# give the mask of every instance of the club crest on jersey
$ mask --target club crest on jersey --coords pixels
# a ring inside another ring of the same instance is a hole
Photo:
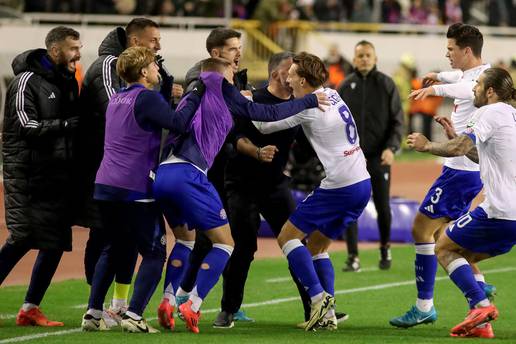
[[[466,127],[469,128],[473,127],[475,123],[475,122],[471,120],[467,123]]]
[[[221,209],[220,213],[219,215],[222,220],[226,220],[227,219],[227,215],[225,211],[225,209]]]

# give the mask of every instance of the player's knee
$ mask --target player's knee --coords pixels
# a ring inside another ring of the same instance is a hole
[[[182,261],[178,259],[175,259],[171,261],[171,265],[176,268],[182,267],[183,263]]]

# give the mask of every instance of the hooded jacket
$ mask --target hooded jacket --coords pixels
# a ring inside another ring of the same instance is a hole
[[[71,250],[71,231],[74,189],[72,175],[75,158],[76,132],[68,125],[67,118],[78,116],[78,86],[73,74],[54,65],[43,48],[24,52],[13,59],[12,66],[15,77],[8,86],[3,132],[3,169],[5,198],[6,222],[10,235],[8,239],[9,243],[26,245],[34,249],[54,249]]]

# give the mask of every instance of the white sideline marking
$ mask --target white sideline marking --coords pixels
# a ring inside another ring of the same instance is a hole
[[[3,319],[4,320],[16,318],[17,315],[15,314],[0,314],[0,319]]]
[[[292,277],[291,276],[288,276],[284,277],[280,277],[268,279],[265,280],[266,283],[281,283],[285,282],[292,281]],[[367,268],[363,268],[359,271],[362,272],[378,271],[380,269],[376,267],[369,267]]]
[[[335,291],[335,295],[339,295],[385,289],[402,286],[415,284],[415,280],[408,280],[410,281],[405,281],[382,284],[358,288],[348,289]],[[81,332],[81,328],[77,328],[73,329],[53,332],[47,332],[38,334],[23,336],[8,338],[0,341],[0,344],[20,342],[52,336],[58,336],[72,333]],[[244,304],[240,307],[245,308],[253,308],[268,305],[272,305],[294,301],[299,300],[299,296],[282,298],[259,302]],[[486,270],[482,272],[485,274],[504,273],[516,270],[516,267],[507,267],[505,268]],[[203,310],[203,313],[214,313],[220,310],[218,307],[217,309],[213,309]],[[442,276],[440,277],[436,277],[436,281],[446,280],[449,276]],[[155,320],[156,316],[151,318],[147,320]]]

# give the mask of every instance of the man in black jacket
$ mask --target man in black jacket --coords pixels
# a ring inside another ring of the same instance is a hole
[[[9,236],[5,244],[0,250],[0,285],[19,260],[31,249],[39,250],[24,303],[17,316],[16,323],[20,326],[63,326],[63,322],[49,321],[38,308],[56,270],[64,251],[71,251],[72,245],[71,227],[72,223],[74,188],[72,176],[75,158],[76,129],[78,125],[78,85],[74,75],[77,62],[80,58],[80,33],[70,28],[61,26],[50,30],[45,39],[46,49],[29,50],[17,56],[12,64],[15,77],[8,87],[3,133],[3,161],[6,220]]]
[[[399,94],[393,80],[376,69],[377,58],[374,46],[369,41],[361,41],[356,44],[354,60],[355,70],[344,82],[338,92],[349,107],[352,113],[357,126],[360,139],[360,144],[367,161],[367,169],[371,176],[373,201],[378,215],[377,219],[380,232],[380,256],[379,269],[389,269],[391,265],[390,245],[391,213],[389,201],[390,195],[390,167],[394,160],[394,154],[400,147],[403,125],[403,114]],[[359,271],[357,227],[356,222],[347,230],[348,259],[344,271]]]
[[[161,49],[159,25],[150,19],[142,18],[135,18],[124,28],[118,27],[111,31],[102,42],[98,50],[99,56],[92,64],[86,73],[81,94],[82,113],[80,129],[79,153],[80,157],[79,182],[82,200],[85,204],[82,208],[76,223],[82,226],[90,228],[90,234],[85,251],[84,263],[87,282],[91,285],[94,270],[104,245],[105,229],[101,222],[98,208],[92,197],[95,177],[104,153],[104,142],[105,112],[110,98],[125,85],[123,81],[116,73],[116,63],[119,55],[128,47],[137,46],[147,47],[156,53]],[[117,270],[113,301],[105,319],[109,327],[121,322],[121,315],[127,306],[127,298],[136,261],[135,257],[127,257],[127,263],[122,271]],[[180,97],[182,93],[182,87],[178,85],[173,85],[173,77],[169,75],[163,67],[162,60],[158,60],[162,80],[161,88],[164,93],[171,93],[176,97]]]

